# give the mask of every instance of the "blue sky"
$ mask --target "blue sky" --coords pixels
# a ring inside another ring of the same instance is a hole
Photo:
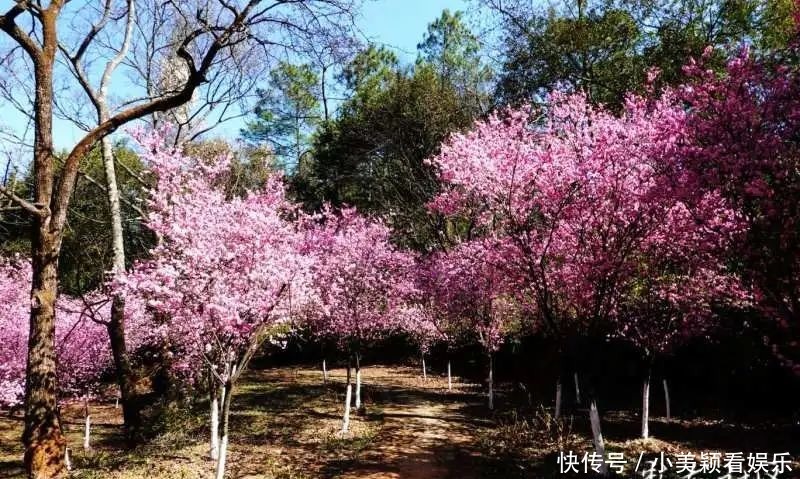
[[[439,16],[445,8],[452,10],[466,10],[469,6],[466,0],[366,0],[358,20],[358,27],[366,40],[382,44],[394,50],[402,62],[413,62],[416,57],[416,45],[421,41],[429,23]],[[69,122],[56,119],[54,123],[54,137],[57,148],[71,148],[82,136],[82,132]],[[0,127],[9,127],[17,131],[24,129],[24,117],[11,107],[5,105],[0,102]],[[226,137],[230,139],[235,138],[243,123],[240,119],[221,125],[213,131],[212,135]],[[0,0],[1,5],[6,0]]]

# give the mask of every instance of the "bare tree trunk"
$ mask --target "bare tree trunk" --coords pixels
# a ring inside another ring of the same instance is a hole
[[[595,448],[595,452],[599,455],[603,462],[601,464],[601,475],[606,476],[608,473],[608,467],[605,461],[605,449],[604,442],[601,430],[601,426],[600,419],[596,404],[596,401],[592,396],[590,404],[590,420],[593,439],[593,443]]]
[[[560,419],[561,415],[562,399],[562,384],[560,376],[558,376],[556,384],[556,392],[554,412],[554,416],[556,420]]]
[[[576,402],[577,404],[581,404],[581,394],[580,389],[579,376],[577,371],[575,371],[573,375],[574,379],[575,392],[576,396]]]
[[[323,359],[322,362],[323,383],[323,384],[327,384],[328,378],[328,374],[327,370],[326,361],[327,360]]]
[[[488,388],[488,408],[493,411],[494,408],[494,402],[493,365],[493,355],[490,351],[489,356],[489,365]]]
[[[448,360],[447,367],[448,388],[448,391],[452,391],[452,385],[451,366],[451,362],[452,361]]]
[[[651,371],[649,367],[643,382],[642,391],[642,428],[641,437],[646,440],[649,436],[649,408],[650,402],[649,398],[650,394],[650,381]]]
[[[666,419],[669,420],[671,419],[671,407],[668,383],[665,377],[662,382],[663,382],[663,386],[665,399],[666,411]]]
[[[230,405],[232,397],[233,384],[229,381],[226,385],[225,391],[222,400],[222,406],[221,423],[222,434],[219,449],[219,458],[217,462],[216,473],[216,479],[223,479],[225,474],[226,463],[229,440],[229,425]]]
[[[422,368],[423,380],[427,380],[427,372],[426,367],[425,356],[423,352],[421,355],[421,362]]]

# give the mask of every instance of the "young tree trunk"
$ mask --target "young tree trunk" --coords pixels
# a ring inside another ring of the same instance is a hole
[[[596,404],[596,399],[592,396],[590,403],[590,420],[595,452],[604,460],[601,464],[601,475],[605,477],[608,473],[608,467],[605,461],[605,449],[604,442],[601,430],[601,424],[599,415]]]
[[[343,419],[342,433],[346,433],[349,431],[350,413],[352,391],[351,378],[351,371],[350,364],[348,361],[346,386],[345,403]]]
[[[649,408],[650,400],[649,402],[650,390],[650,380],[651,372],[649,367],[643,382],[642,391],[642,424],[641,437],[646,440],[649,436]]]
[[[70,457],[70,449],[67,447],[65,447],[65,452],[64,459],[65,467],[67,471],[71,471],[72,469],[72,465]]]
[[[427,374],[426,367],[425,356],[423,352],[421,355],[421,362],[422,368],[423,380],[427,380]]]
[[[210,386],[211,403],[210,407],[211,419],[210,446],[210,458],[216,461],[219,457],[219,397],[224,395],[224,391],[221,395],[216,385],[213,381]]]
[[[558,376],[556,384],[556,392],[554,412],[554,416],[556,420],[560,419],[561,415],[562,395],[562,384],[560,376]]]
[[[493,373],[493,356],[491,352],[489,354],[489,365],[488,388],[488,408],[492,411],[494,408]]]
[[[356,352],[356,377],[355,400],[355,408],[357,411],[360,410],[362,405],[361,400],[361,379],[360,358],[360,354]]]
[[[221,426],[222,432],[219,448],[219,457],[217,461],[216,474],[216,479],[223,479],[225,474],[226,461],[229,442],[229,425],[230,405],[232,397],[233,384],[229,381],[225,387],[225,391],[221,400],[222,402]]]
[[[575,371],[573,375],[574,379],[575,392],[576,396],[576,402],[577,404],[581,404],[581,394],[580,389],[579,376],[577,371]]]
[[[323,359],[322,362],[323,383],[323,384],[327,384],[328,378],[328,374],[327,370],[326,361],[327,360]]]
[[[84,415],[85,415],[84,433],[83,442],[83,448],[85,452],[91,449],[90,440],[91,416],[90,417],[88,397],[85,403]]]
[[[452,384],[451,367],[451,363],[448,359],[447,368],[448,387],[448,391],[452,391]]]
[[[671,406],[669,392],[668,383],[665,377],[662,382],[663,384],[664,393],[666,409],[666,419],[669,420],[671,419]]]

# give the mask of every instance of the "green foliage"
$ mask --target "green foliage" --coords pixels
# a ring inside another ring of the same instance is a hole
[[[308,151],[312,133],[321,120],[321,106],[317,91],[320,84],[319,78],[310,65],[296,65],[282,61],[270,74],[269,89],[258,89],[259,100],[254,110],[255,119],[247,123],[246,128],[242,130],[242,136],[248,141],[257,145],[268,145],[285,166],[296,165],[304,153]]]
[[[77,295],[98,287],[104,280],[106,271],[110,270],[112,265],[111,232],[109,208],[105,188],[105,175],[100,150],[96,147],[81,164],[81,173],[78,177],[68,215],[59,262],[60,291]],[[140,181],[144,167],[135,152],[123,144],[118,144],[113,148],[117,167],[117,181],[120,192],[126,256],[128,264],[145,254],[154,243],[151,233],[142,225],[141,216],[136,209],[143,207],[146,186]],[[28,214],[24,212],[0,217],[0,254],[20,253],[28,256],[30,249],[31,222]],[[21,197],[32,197],[30,171],[26,177],[16,184],[16,188]]]
[[[380,88],[370,88],[365,95],[357,95],[343,106],[339,117],[321,129],[314,143],[314,154],[302,160],[292,179],[293,192],[310,208],[319,208],[323,202],[352,205],[367,213],[382,215],[396,230],[396,238],[400,243],[422,249],[431,242],[436,226],[424,206],[437,190],[438,184],[432,168],[422,162],[437,152],[440,144],[450,133],[467,127],[472,121],[471,109],[464,107],[467,101],[453,85],[442,79],[433,66],[421,64],[408,73],[397,69],[391,77],[385,76],[386,84]]]
[[[586,91],[592,101],[618,107],[628,91],[642,91],[648,68],[657,67],[661,72],[660,83],[674,84],[684,80],[682,68],[690,57],[699,57],[707,46],[715,47],[715,55],[706,62],[710,67],[721,67],[730,49],[747,42],[760,51],[786,47],[793,29],[791,0],[740,0],[726,1],[664,0],[563,0],[546,11],[503,10],[506,20],[504,44],[505,58],[503,68],[498,80],[496,95],[499,103],[514,104],[535,100],[550,89],[559,86]]]

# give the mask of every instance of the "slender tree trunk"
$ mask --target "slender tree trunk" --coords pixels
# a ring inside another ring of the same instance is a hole
[[[216,473],[216,479],[223,479],[225,474],[226,463],[229,440],[229,425],[230,405],[232,397],[233,384],[229,381],[226,387],[222,400],[222,405],[221,424],[222,434],[219,447],[219,458],[217,462]]]
[[[355,408],[358,412],[360,410],[362,405],[361,398],[361,377],[360,358],[360,354],[357,352],[355,356],[356,360],[356,377],[355,400]]]
[[[595,451],[603,461],[601,464],[601,475],[606,476],[608,473],[608,467],[605,461],[605,449],[604,442],[601,430],[601,424],[595,398],[591,396],[590,403],[590,421]]]
[[[422,370],[423,380],[427,380],[427,372],[426,367],[425,356],[423,352],[421,355],[421,360]]]
[[[493,355],[490,351],[489,355],[489,365],[488,388],[488,408],[493,411],[494,407],[494,395],[493,364]]]
[[[562,397],[562,384],[560,376],[558,376],[556,384],[556,392],[554,412],[554,416],[556,420],[560,419],[561,415]]]
[[[322,362],[323,383],[323,384],[327,384],[328,378],[328,374],[327,370],[326,361],[327,360],[323,359]]]
[[[642,392],[642,426],[641,437],[645,439],[649,438],[649,416],[650,394],[650,385],[651,369],[649,366],[643,381]]]
[[[448,388],[448,391],[452,391],[452,385],[451,366],[451,362],[452,361],[448,360],[447,367]]]
[[[342,433],[346,433],[349,432],[350,412],[352,394],[351,373],[351,365],[348,360],[347,372],[346,387],[345,401],[343,419]]]
[[[123,296],[116,295],[112,298],[111,317],[107,326],[116,373],[116,377],[120,390],[126,436],[130,445],[137,438],[141,423],[140,413],[135,395],[135,380],[126,345],[125,328],[125,302]],[[124,273],[125,269],[125,255],[122,216],[118,185],[117,184],[113,151],[110,138],[104,137],[101,142],[111,226],[113,260],[111,273],[112,277]],[[100,122],[107,120],[108,114],[101,111]]]
[[[669,420],[671,419],[671,408],[670,397],[669,393],[668,382],[665,377],[662,382],[663,384],[664,393],[666,409],[666,419]]]
[[[219,457],[219,413],[220,409],[219,398],[224,396],[224,392],[220,394],[215,382],[212,380],[210,387],[211,403],[210,407],[211,421],[210,444],[210,458],[216,461]]]
[[[575,390],[576,398],[576,402],[577,404],[581,404],[581,394],[580,389],[579,376],[577,371],[576,370],[573,374]]]

